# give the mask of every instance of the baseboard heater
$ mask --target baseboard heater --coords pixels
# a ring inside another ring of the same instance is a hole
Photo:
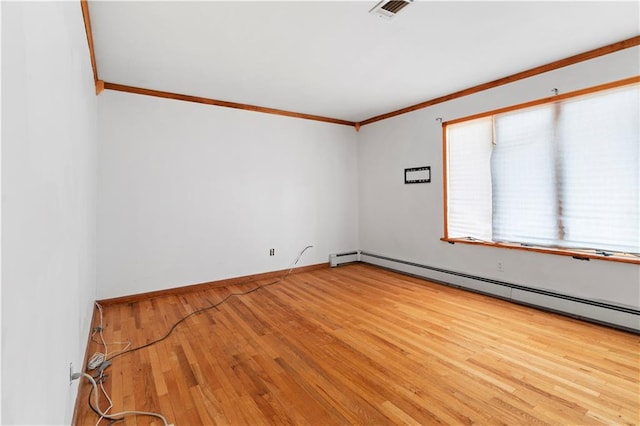
[[[361,260],[360,256],[361,252],[359,251],[355,251],[351,252],[342,253],[334,254],[329,255],[329,261],[330,267],[336,267],[343,264],[357,262]]]
[[[493,296],[499,298],[588,321],[614,327],[640,334],[640,310],[599,301],[586,299],[506,282],[401,260],[362,251],[357,251],[335,256],[335,265],[331,262],[331,266],[337,266],[343,263],[359,261],[442,284]],[[342,262],[342,258],[351,260]]]

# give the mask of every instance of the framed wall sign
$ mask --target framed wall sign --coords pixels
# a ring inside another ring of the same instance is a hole
[[[423,183],[429,183],[431,180],[430,166],[424,166],[422,167],[408,168],[404,169],[404,184]]]

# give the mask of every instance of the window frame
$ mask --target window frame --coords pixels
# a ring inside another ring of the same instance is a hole
[[[452,244],[459,243],[527,251],[566,256],[570,256],[579,260],[597,259],[618,262],[640,264],[640,257],[630,254],[617,253],[604,255],[596,253],[596,250],[583,250],[524,245],[517,243],[507,243],[484,241],[462,238],[449,238],[448,233],[449,228],[448,223],[449,212],[448,201],[448,159],[447,128],[454,124],[532,107],[545,104],[552,104],[560,101],[598,92],[625,86],[640,84],[640,76],[632,77],[587,88],[547,97],[510,106],[500,108],[442,122],[443,183],[444,236],[440,240]]]

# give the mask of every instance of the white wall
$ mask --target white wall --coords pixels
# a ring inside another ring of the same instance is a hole
[[[561,256],[462,244],[451,245],[440,241],[443,231],[442,132],[438,117],[448,120],[552,95],[552,88],[558,88],[561,93],[640,74],[638,59],[640,49],[633,48],[472,95],[362,127],[358,135],[359,187],[359,248],[365,251],[398,259],[532,287],[546,289],[587,299],[608,301],[615,304],[640,307],[640,267],[635,265],[595,260],[587,262]],[[403,168],[431,165],[432,179],[431,184],[403,185]],[[595,170],[593,179],[607,179]],[[504,266],[504,272],[499,272],[496,265],[500,261]]]
[[[312,244],[297,266],[327,262],[329,253],[355,249],[357,245],[357,152],[355,130],[351,127],[117,92],[107,90],[99,96],[98,298],[108,298],[288,268],[302,248]],[[275,257],[268,256],[269,248],[275,248]]]
[[[71,419],[78,384],[69,385],[69,362],[80,368],[84,356],[96,286],[95,266],[96,102],[87,44],[79,2],[42,3],[20,2],[2,2],[2,315],[2,424],[68,424]]]

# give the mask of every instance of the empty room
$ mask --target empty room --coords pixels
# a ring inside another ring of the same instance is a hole
[[[0,423],[7,425],[345,425],[349,424],[640,425],[640,4],[636,1],[192,1],[69,1],[1,1],[1,352]]]

